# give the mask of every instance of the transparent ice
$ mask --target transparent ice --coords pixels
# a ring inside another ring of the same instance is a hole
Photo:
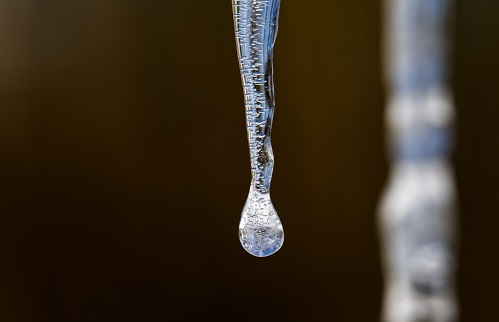
[[[242,212],[239,228],[239,238],[244,249],[254,256],[261,257],[268,256],[278,251],[282,245],[284,238],[283,227],[270,198],[270,186],[274,163],[274,158],[271,142],[271,131],[275,104],[274,99],[273,76],[273,49],[277,31],[280,0],[232,0],[237,52],[238,56],[244,95],[244,100],[246,115],[246,123],[249,145],[252,180],[247,200]]]

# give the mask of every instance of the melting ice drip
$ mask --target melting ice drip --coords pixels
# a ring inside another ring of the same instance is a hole
[[[450,0],[386,0],[385,51],[389,103],[387,110],[387,118],[392,156],[392,174],[381,205],[380,214],[385,260],[386,288],[383,318],[385,322],[449,322],[457,320],[457,306],[455,300],[453,277],[455,257],[454,242],[455,193],[453,176],[447,159],[452,144],[451,127],[454,111],[447,79],[447,67],[448,43],[447,28]]]
[[[278,251],[282,245],[284,238],[283,227],[270,199],[270,186],[274,163],[274,159],[271,143],[271,130],[275,104],[274,99],[273,76],[273,49],[277,32],[278,19],[280,0],[232,0],[237,51],[244,94],[247,132],[249,143],[252,179],[249,194],[241,215],[239,230],[239,238],[244,249],[254,256],[261,257],[268,256]]]

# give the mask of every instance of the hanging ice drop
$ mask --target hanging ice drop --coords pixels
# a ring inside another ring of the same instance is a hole
[[[232,0],[237,50],[243,88],[246,114],[246,122],[250,154],[252,180],[248,197],[242,212],[239,228],[239,238],[244,249],[254,256],[261,257],[268,256],[278,251],[282,245],[284,238],[283,227],[270,198],[270,186],[274,162],[270,136],[274,111],[273,65],[272,64],[274,43],[276,38],[280,0]]]

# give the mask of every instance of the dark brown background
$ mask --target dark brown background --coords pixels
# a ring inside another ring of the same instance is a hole
[[[277,108],[273,137],[276,166],[273,183],[273,199],[286,228],[286,242],[281,252],[267,259],[257,259],[245,253],[237,238],[237,226],[250,181],[241,86],[234,44],[230,0],[141,0],[1,0],[0,5],[0,214],[0,321],[94,322],[107,321],[377,321],[381,305],[382,281],[374,210],[388,172],[383,145],[383,92],[380,64],[380,3],[376,1],[317,1],[283,0],[275,61]],[[458,112],[459,145],[454,157],[461,200],[461,241],[459,283],[463,322],[499,322],[499,155],[498,151],[499,89],[499,2],[494,0],[457,1],[456,44],[453,81]]]

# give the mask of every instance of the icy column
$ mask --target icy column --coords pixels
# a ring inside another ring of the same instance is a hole
[[[380,207],[381,230],[384,252],[386,284],[383,317],[384,322],[448,322],[457,320],[457,307],[454,294],[455,238],[454,220],[456,211],[454,179],[447,159],[453,144],[451,126],[454,114],[452,98],[448,85],[449,24],[450,0],[385,0],[385,66],[388,94],[387,120],[392,161],[391,176]]]
[[[274,43],[276,38],[280,0],[232,0],[237,51],[243,88],[246,114],[246,123],[249,146],[252,178],[248,197],[242,212],[239,228],[239,238],[244,249],[254,256],[261,257],[269,256],[279,250],[282,245],[284,238],[283,227],[270,199],[270,185],[274,163],[274,159],[271,143],[271,130],[274,111],[273,64],[272,65]]]

